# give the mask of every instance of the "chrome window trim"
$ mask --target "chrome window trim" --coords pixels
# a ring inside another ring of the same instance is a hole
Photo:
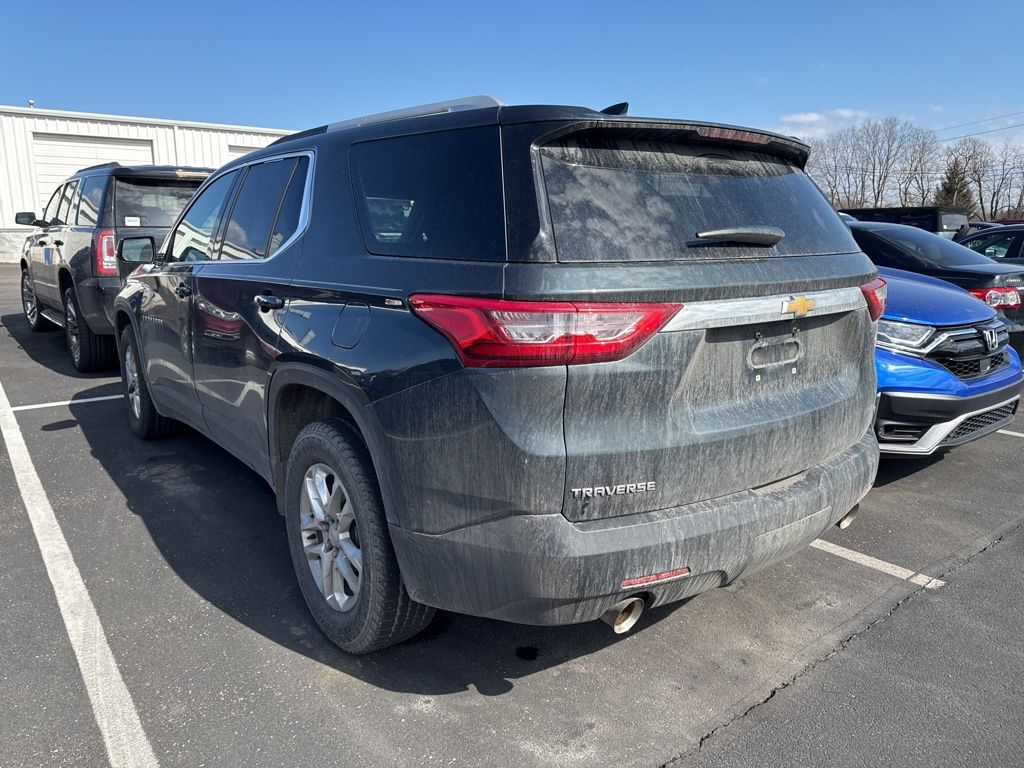
[[[867,308],[866,300],[859,286],[791,294],[779,294],[763,297],[715,300],[686,303],[663,328],[661,332],[671,332],[780,321],[842,313]],[[792,312],[785,312],[785,306],[799,296],[813,300],[816,305],[805,314],[798,317]]]
[[[303,235],[308,227],[311,216],[311,210],[316,153],[315,149],[295,150],[253,159],[226,167],[211,175],[195,193],[192,200],[182,212],[170,230],[164,245],[169,244],[171,238],[200,194],[215,181],[229,173],[242,170],[254,165],[305,156],[309,158],[309,165],[307,169],[302,202],[300,206],[299,221],[295,233],[284,241],[272,255],[256,259],[232,259],[223,261],[233,265],[265,263],[275,258],[284,251],[296,240]],[[195,266],[222,263],[220,258],[197,262]],[[223,243],[218,239],[217,250],[218,254]],[[167,261],[168,265],[181,262]],[[234,200],[231,201],[233,211]]]

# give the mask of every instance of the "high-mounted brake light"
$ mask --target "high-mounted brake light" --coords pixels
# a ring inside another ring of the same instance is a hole
[[[887,283],[882,277],[877,277],[867,283],[859,286],[865,298],[869,312],[872,323],[876,321],[883,315],[885,309],[887,297]]]
[[[467,367],[531,367],[606,362],[624,358],[644,344],[682,306],[678,304],[553,302],[516,301],[479,298],[418,294],[410,297],[410,306],[417,315],[448,338]]]
[[[770,138],[766,135],[742,130],[718,127],[703,126],[697,128],[697,132],[700,136],[725,140],[759,144],[767,144]]]
[[[1013,308],[1021,305],[1021,298],[1020,293],[1017,288],[1010,286],[998,286],[988,288],[970,289],[970,293],[995,308]]]
[[[94,239],[94,261],[96,274],[102,276],[117,276],[117,262],[116,257],[115,234],[113,230],[99,230]]]

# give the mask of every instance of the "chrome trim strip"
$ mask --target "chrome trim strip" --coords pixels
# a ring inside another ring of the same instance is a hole
[[[1008,328],[997,317],[991,320],[985,321],[969,327],[943,331],[939,328],[934,329],[938,332],[928,342],[926,346],[920,347],[912,347],[877,341],[876,345],[880,348],[896,353],[923,359],[929,354],[947,341],[965,338],[981,338],[981,329],[995,329],[1000,337],[1000,344],[1009,338]],[[1004,347],[998,347],[994,350],[991,350],[989,354],[994,354]]]
[[[944,440],[965,420],[971,417],[1001,408],[1020,400],[1020,394],[1003,402],[964,414],[950,421],[936,424],[931,427],[914,443],[910,444],[888,443],[879,441],[880,451],[884,453],[893,453],[919,455],[929,455],[939,448]]]
[[[784,294],[762,297],[705,301],[686,303],[663,328],[661,332],[670,332],[771,322],[847,312],[865,308],[866,301],[859,287],[852,287],[796,294]],[[813,300],[816,306],[799,318],[792,312],[785,312],[786,305],[798,296]]]
[[[963,400],[965,396],[959,395],[936,394],[930,393],[908,392],[897,390],[883,390],[881,394],[885,394],[901,398],[908,398],[938,400],[959,401]],[[977,396],[981,396],[995,394],[1012,388],[1014,389],[1020,386],[1020,380],[993,390],[978,394]]]

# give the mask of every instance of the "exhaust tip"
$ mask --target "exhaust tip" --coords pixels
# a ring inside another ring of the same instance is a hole
[[[859,505],[856,505],[835,524],[839,529],[843,530],[850,526],[859,511]]]
[[[643,612],[645,604],[641,598],[633,597],[616,603],[601,616],[601,620],[608,624],[616,634],[623,634],[633,628]]]

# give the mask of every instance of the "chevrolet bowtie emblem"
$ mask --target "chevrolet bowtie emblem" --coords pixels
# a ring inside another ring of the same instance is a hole
[[[796,317],[803,317],[811,310],[815,308],[816,304],[816,300],[801,296],[795,296],[792,300],[783,303],[783,313],[791,313]]]

